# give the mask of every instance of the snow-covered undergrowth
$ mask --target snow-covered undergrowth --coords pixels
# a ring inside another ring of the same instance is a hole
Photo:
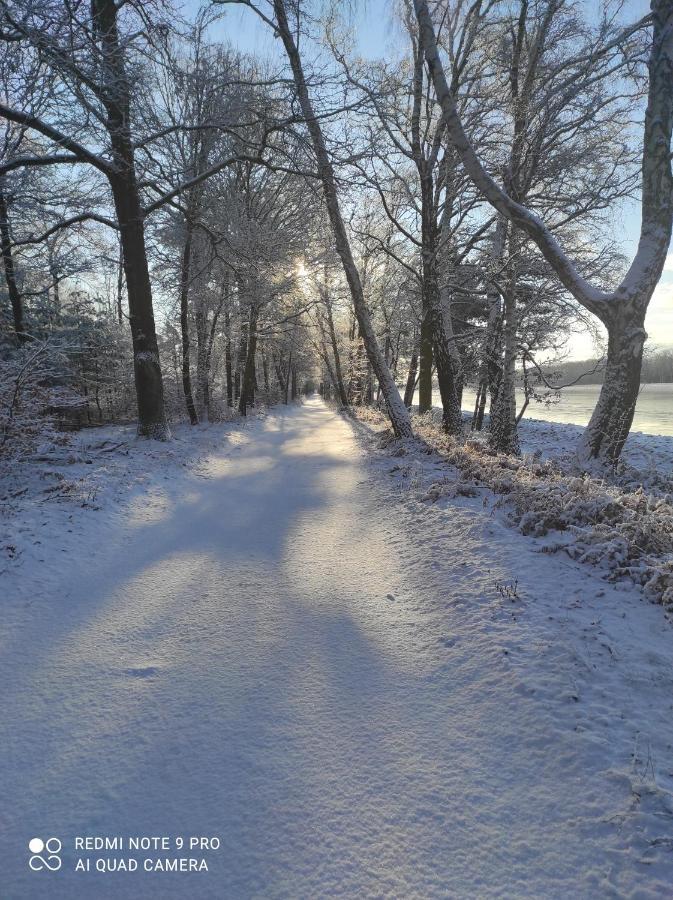
[[[428,416],[417,416],[414,424],[419,443],[397,441],[388,428],[385,416],[376,410],[359,408],[356,413],[358,420],[377,432],[379,448],[400,459],[399,470],[410,477],[418,479],[417,459],[428,453],[438,453],[453,468],[438,479],[435,475],[417,486],[426,501],[435,502],[443,498],[483,495],[485,504],[489,503],[489,494],[496,496],[495,507],[524,534],[546,539],[540,548],[547,552],[563,551],[574,559],[600,567],[609,581],[629,580],[641,586],[646,596],[673,611],[673,498],[661,490],[670,476],[662,474],[655,487],[645,476],[639,484],[637,470],[631,465],[625,467],[611,480],[573,473],[569,458],[544,456],[541,449],[518,458],[489,452],[480,440],[471,440],[461,443],[443,433],[438,423]]]
[[[57,432],[50,428],[43,431],[41,442],[29,448],[27,444],[15,445],[19,453],[0,455],[0,577],[12,568],[48,565],[51,569],[77,557],[79,536],[92,524],[89,516],[96,515],[96,526],[114,529],[117,517],[123,514],[124,504],[137,495],[144,496],[145,506],[159,505],[155,487],[158,478],[169,496],[171,492],[170,469],[192,469],[196,471],[215,448],[238,443],[246,424],[245,420],[237,419],[231,421],[195,426],[180,423],[171,425],[172,439],[165,443],[136,437],[135,425],[113,425],[73,432]],[[265,408],[258,408],[255,418],[266,415]]]

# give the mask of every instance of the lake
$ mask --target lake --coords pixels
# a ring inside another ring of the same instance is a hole
[[[600,391],[600,385],[580,385],[563,389],[559,402],[548,404],[531,401],[525,414],[525,419],[537,419],[560,423],[570,423],[583,426],[587,425]],[[642,386],[632,427],[633,431],[659,435],[673,436],[673,383],[664,384],[647,384]],[[476,399],[475,390],[468,388],[464,391],[463,409],[468,412],[473,412]],[[433,404],[441,406],[438,392],[433,393]],[[521,394],[517,391],[517,401],[519,410],[523,401]]]

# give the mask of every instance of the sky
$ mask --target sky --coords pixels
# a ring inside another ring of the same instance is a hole
[[[355,50],[364,56],[374,58],[386,56],[398,45],[399,37],[391,17],[394,0],[361,0],[352,4],[354,10],[351,21],[356,42]],[[266,57],[280,57],[282,52],[280,42],[274,38],[270,30],[251,10],[237,4],[225,5],[225,16],[215,27],[213,35],[236,46],[245,52]],[[673,346],[673,252],[668,257],[665,271],[649,307],[646,324],[651,346]],[[614,220],[615,235],[625,256],[630,260],[636,251],[640,225],[639,204],[631,202],[623,205],[616,213]],[[595,348],[591,337],[585,333],[571,336],[568,347],[570,359],[585,359],[595,355]],[[632,21],[649,12],[649,0],[625,0],[624,21]],[[583,0],[589,17],[596,18],[601,0]],[[199,0],[186,0],[182,7],[185,14],[193,14],[199,7]],[[265,0],[261,0],[260,8],[268,7]],[[347,4],[341,0],[336,0],[345,8]]]

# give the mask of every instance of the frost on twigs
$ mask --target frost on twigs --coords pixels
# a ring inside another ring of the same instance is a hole
[[[536,455],[521,458],[489,453],[477,440],[461,444],[442,432],[441,427],[427,418],[414,422],[417,436],[457,470],[457,477],[451,480],[443,478],[426,487],[423,499],[434,502],[459,496],[477,496],[484,487],[499,497],[497,505],[508,519],[522,534],[546,540],[543,549],[547,552],[563,551],[577,561],[600,567],[611,581],[627,579],[641,586],[647,596],[673,611],[673,498],[646,490],[635,483],[631,471],[628,485],[607,482],[587,474],[580,476],[552,460],[543,461]],[[393,456],[398,445],[384,434],[378,437],[378,447]],[[366,420],[373,425],[377,424],[370,413]]]
[[[59,445],[67,441],[60,429],[79,427],[84,414],[85,399],[65,383],[65,357],[63,348],[48,340],[34,341],[21,348],[5,351],[0,359],[0,460],[7,461],[29,455],[41,444]]]

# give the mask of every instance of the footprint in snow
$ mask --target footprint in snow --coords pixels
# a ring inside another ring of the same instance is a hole
[[[159,672],[159,668],[155,666],[148,666],[144,667],[137,667],[125,669],[123,674],[137,678],[148,678],[158,674]]]
[[[449,648],[454,646],[457,642],[457,637],[453,636],[446,636],[438,638],[438,642],[443,646]]]

